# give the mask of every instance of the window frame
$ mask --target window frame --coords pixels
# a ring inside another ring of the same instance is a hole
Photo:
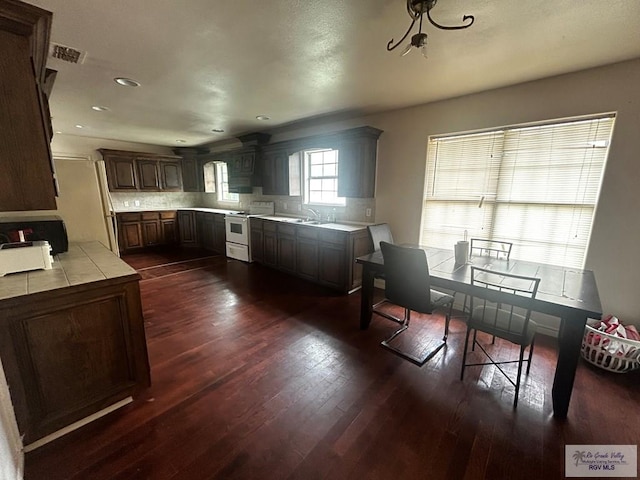
[[[306,149],[301,151],[301,158],[303,165],[303,174],[302,178],[303,184],[303,204],[313,206],[342,207],[346,206],[346,197],[339,197],[338,192],[340,151],[336,148],[326,147],[328,148],[320,148]],[[329,193],[330,201],[326,201],[318,200],[317,195],[312,199],[312,194],[311,183],[318,180],[323,186],[319,189],[314,189],[313,192],[320,192],[321,198],[325,193]],[[312,165],[313,158],[319,154],[322,154],[322,162]],[[334,160],[325,162],[325,154],[329,152],[333,153]],[[312,175],[312,170],[318,170],[318,166],[323,172],[319,175]],[[323,188],[327,182],[333,183],[334,188],[328,189]],[[332,168],[335,173],[331,173]]]
[[[420,230],[420,243],[432,247],[452,248],[456,241],[469,237],[508,241],[514,244],[512,258],[556,264],[568,267],[583,268],[615,123],[615,112],[576,118],[572,118],[472,132],[434,136],[429,138]]]

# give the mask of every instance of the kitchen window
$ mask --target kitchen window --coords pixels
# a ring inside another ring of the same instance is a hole
[[[465,232],[471,237],[509,241],[514,243],[512,257],[520,259],[579,268],[583,266],[615,118],[614,114],[531,126],[517,126],[476,133],[433,137],[429,139],[420,244],[451,249],[456,242],[463,239]]]
[[[239,202],[239,194],[229,192],[229,186],[228,171],[227,164],[223,162],[216,162],[216,183],[218,194],[218,200],[225,202],[231,202],[235,203]]]
[[[330,149],[316,149],[303,151],[304,163],[304,203],[311,205],[337,205],[342,206],[346,205],[346,197],[338,197],[338,168],[339,154],[338,150]]]
[[[225,162],[217,161],[207,162],[203,167],[204,173],[205,193],[217,193],[217,200],[223,202],[235,203],[239,202],[239,194],[229,192],[228,174],[227,165]]]

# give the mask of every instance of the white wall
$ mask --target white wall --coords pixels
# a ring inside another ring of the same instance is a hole
[[[357,126],[368,125],[385,130],[379,139],[378,154],[376,204],[376,222],[389,222],[398,242],[418,242],[420,225],[428,135],[468,131],[605,112],[617,112],[617,118],[585,266],[595,272],[604,312],[616,314],[623,322],[640,324],[640,296],[637,291],[640,280],[640,223],[639,219],[640,198],[640,59],[433,103],[332,124],[307,127],[274,136],[275,141],[293,137]]]
[[[19,435],[12,404],[10,400],[8,387],[1,362],[0,363],[0,479],[7,480],[18,480],[22,478],[23,467],[24,463],[24,456],[22,452],[22,442]]]

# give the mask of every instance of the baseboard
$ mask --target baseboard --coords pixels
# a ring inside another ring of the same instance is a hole
[[[25,446],[23,450],[26,453],[34,450],[60,437],[112,412],[132,402],[133,400],[131,396],[128,397],[105,408],[95,413],[42,438],[35,441],[30,444]]]

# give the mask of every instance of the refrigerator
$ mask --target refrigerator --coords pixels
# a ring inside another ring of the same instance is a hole
[[[58,210],[57,214],[63,218],[70,242],[99,241],[119,256],[117,227],[113,203],[109,192],[104,161],[91,159],[86,157],[55,156],[54,160],[56,175],[59,186],[59,195],[57,199]]]

